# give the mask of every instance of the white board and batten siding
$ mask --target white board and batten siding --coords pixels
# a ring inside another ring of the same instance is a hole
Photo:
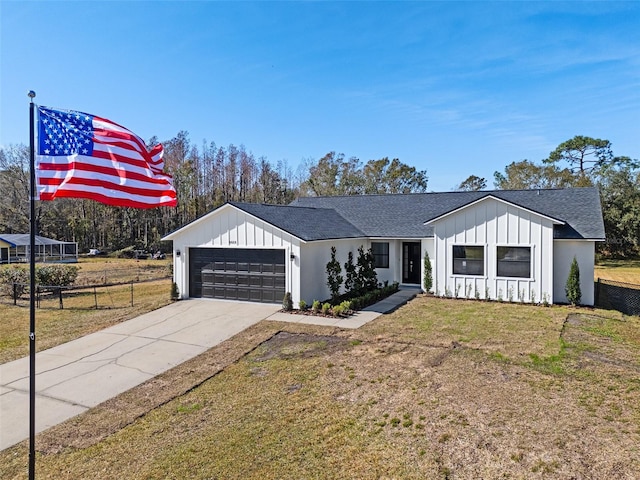
[[[174,277],[182,297],[188,297],[188,268],[189,262],[188,253],[190,248],[233,248],[237,249],[248,248],[283,249],[285,253],[286,285],[286,291],[290,291],[295,303],[299,300],[300,281],[299,266],[300,250],[301,241],[296,237],[231,205],[228,204],[214,211],[168,237],[173,240],[174,258]],[[181,253],[180,257],[175,256],[178,249]],[[291,255],[295,256],[294,260],[290,260]]]
[[[566,295],[565,288],[569,273],[571,264],[575,255],[580,270],[581,304],[592,306],[594,305],[594,273],[595,241],[575,240],[554,240],[554,283],[555,287],[554,296],[554,300],[558,303],[569,303]]]
[[[553,267],[554,263],[553,232],[554,220],[494,198],[486,198],[457,211],[430,222],[434,228],[434,240],[432,262],[434,285],[434,293],[441,295],[447,294],[460,297],[498,299],[529,302],[541,302],[544,297],[551,304],[554,298]],[[498,247],[529,247],[531,254],[530,278],[513,277],[500,277],[497,273]],[[484,273],[480,275],[462,275],[453,273],[453,246],[479,246],[484,248]]]

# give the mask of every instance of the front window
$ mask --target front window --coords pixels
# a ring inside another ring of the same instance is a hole
[[[374,258],[374,268],[389,268],[389,242],[371,242],[371,248]]]
[[[531,247],[511,247],[499,246],[497,249],[497,276],[506,277],[531,278]]]
[[[453,274],[458,275],[484,275],[484,246],[459,246],[453,245]]]

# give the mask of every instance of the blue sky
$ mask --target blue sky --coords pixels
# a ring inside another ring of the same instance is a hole
[[[193,143],[214,142],[220,146],[244,144],[256,157],[265,156],[272,164],[285,159],[294,169],[303,159],[318,159],[331,150],[366,160],[393,157],[428,173],[430,191],[449,191],[471,174],[482,176],[493,188],[493,172],[521,159],[542,160],[560,143],[578,134],[611,140],[615,154],[640,159],[640,2],[194,2],[17,2],[2,0],[0,4],[0,145],[28,143],[28,89],[37,91],[36,103],[52,107],[74,109],[109,118],[147,139],[154,135],[165,141],[184,129]]]

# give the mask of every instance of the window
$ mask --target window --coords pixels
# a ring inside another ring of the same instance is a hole
[[[511,247],[499,246],[497,249],[497,276],[507,277],[530,278],[531,268],[531,247]]]
[[[460,275],[484,275],[484,246],[457,246],[453,245],[453,274]]]
[[[371,242],[371,248],[374,258],[374,268],[389,268],[389,242]]]

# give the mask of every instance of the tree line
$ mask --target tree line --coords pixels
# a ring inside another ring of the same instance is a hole
[[[263,156],[257,157],[242,145],[217,146],[214,142],[198,145],[190,141],[188,132],[183,131],[163,143],[165,168],[173,177],[179,205],[145,210],[107,206],[90,200],[76,199],[62,199],[51,202],[36,202],[36,224],[39,235],[61,240],[77,242],[80,252],[93,248],[116,250],[131,246],[148,250],[168,249],[159,242],[163,236],[202,216],[226,202],[255,202],[286,205],[299,196],[323,196],[427,192],[428,172],[405,164],[396,158],[385,157],[364,162],[356,157],[346,157],[343,153],[330,152],[318,160],[305,159],[295,169],[285,160],[272,164]],[[638,162],[626,157],[614,157],[609,141],[585,137],[576,137],[558,146],[546,159],[538,163],[524,160],[506,165],[504,172],[494,173],[494,188],[501,189],[555,188],[592,185],[599,186],[609,243],[600,247],[603,253],[620,256],[638,254],[640,234],[640,172]],[[11,145],[0,149],[0,186],[4,194],[0,199],[0,233],[25,233],[29,231],[29,150],[25,145]],[[456,187],[461,190],[482,190],[488,188],[486,179],[471,175]],[[158,138],[149,139],[148,145],[158,144]]]
[[[576,136],[571,139],[563,142],[544,159],[539,162],[524,160],[508,164],[503,172],[495,171],[494,176],[494,186],[498,189],[527,189],[562,188],[594,186],[599,189],[607,241],[597,245],[598,252],[603,255],[613,257],[630,257],[640,255],[640,162],[627,156],[614,156],[611,143],[607,140],[583,136]],[[483,190],[486,186],[486,179],[471,175],[457,186],[458,190]]]

